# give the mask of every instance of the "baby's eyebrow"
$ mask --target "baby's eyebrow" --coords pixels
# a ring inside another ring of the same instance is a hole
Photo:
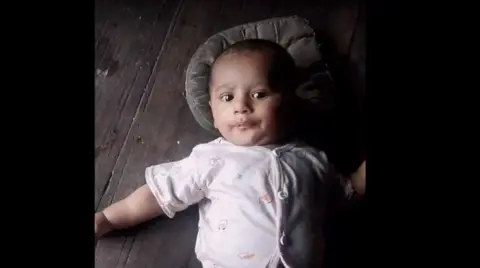
[[[228,84],[222,84],[214,88],[214,92],[218,91],[222,89],[230,89],[235,88],[232,85]]]
[[[252,87],[268,87],[268,84],[264,82],[259,82],[252,84]]]

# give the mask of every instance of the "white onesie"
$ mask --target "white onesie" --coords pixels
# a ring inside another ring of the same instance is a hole
[[[326,175],[329,167],[325,154],[303,144],[289,144],[281,146],[267,146],[242,147],[231,144],[222,137],[208,143],[197,145],[189,156],[179,161],[150,166],[146,170],[146,181],[167,217],[173,218],[176,212],[182,211],[192,204],[199,203],[199,229],[195,250],[197,257],[204,268],[238,268],[242,267],[255,268],[277,267],[281,263],[286,267],[307,267],[313,254],[322,254],[323,252],[312,252],[312,228],[322,226],[312,226],[312,213],[313,187],[318,184],[326,191]],[[324,207],[314,208],[319,215],[323,215]]]

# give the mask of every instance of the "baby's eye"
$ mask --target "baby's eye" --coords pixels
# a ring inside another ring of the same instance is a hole
[[[224,94],[226,95],[221,96],[222,101],[229,102],[233,99],[233,95],[229,94]]]
[[[267,94],[266,92],[257,92],[253,94],[253,98],[260,99],[264,98],[268,95]]]

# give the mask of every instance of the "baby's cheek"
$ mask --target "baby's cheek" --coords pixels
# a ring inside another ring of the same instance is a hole
[[[212,109],[212,114],[214,118],[215,122],[219,124],[224,122],[227,117],[228,112],[227,109],[226,109],[222,107],[215,107],[215,109]]]
[[[275,107],[268,107],[268,108],[263,110],[262,112],[262,116],[263,120],[267,122],[269,124],[274,124],[279,120],[278,116],[279,117],[278,109],[275,109]]]

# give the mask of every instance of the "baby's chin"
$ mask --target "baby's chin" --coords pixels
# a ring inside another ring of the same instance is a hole
[[[267,145],[274,144],[276,141],[274,137],[269,135],[247,135],[246,133],[242,135],[225,135],[224,138],[229,142],[238,146],[263,146]]]

